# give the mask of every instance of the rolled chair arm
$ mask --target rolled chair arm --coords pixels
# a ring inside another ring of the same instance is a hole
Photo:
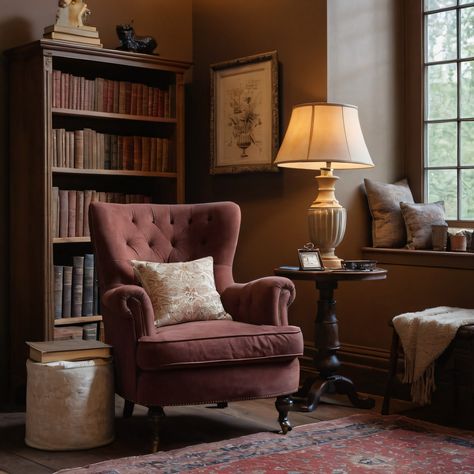
[[[295,295],[295,288],[292,281],[283,277],[272,276],[262,278],[243,284],[236,283],[231,285],[224,290],[221,295],[221,299],[224,307],[234,320],[253,324],[284,325],[288,325],[288,307],[294,301]]]
[[[113,346],[113,350],[115,373],[115,391],[126,399],[132,401],[136,400],[137,375],[136,350],[139,338],[143,336],[154,334],[154,314],[150,299],[142,287],[134,285],[121,285],[106,291],[101,297],[101,307],[105,328],[105,341]]]
[[[150,298],[142,287],[135,285],[122,285],[111,289],[104,293],[101,299],[101,308],[104,319],[109,321],[107,327],[117,329],[121,334],[127,326],[128,336],[136,340],[140,337],[153,334],[155,329],[154,322],[154,313]],[[132,322],[134,330],[130,335],[130,322]]]

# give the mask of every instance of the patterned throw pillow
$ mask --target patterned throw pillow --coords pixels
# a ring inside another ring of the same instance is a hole
[[[432,249],[432,231],[431,226],[434,225],[446,224],[445,217],[444,201],[440,201],[433,203],[407,203],[401,202],[400,207],[405,222],[407,233],[407,243],[406,247],[410,249]]]
[[[131,260],[131,264],[138,279],[149,296],[154,310],[156,327],[200,320],[233,319],[224,309],[220,297],[215,286],[212,256],[192,261],[171,263],[160,263]]]
[[[414,203],[412,194],[406,179],[401,180],[393,184],[388,184],[370,180],[365,178],[364,181],[369,207],[372,218],[372,233],[373,247],[402,248],[406,243],[406,233],[404,221],[400,209],[400,201]]]

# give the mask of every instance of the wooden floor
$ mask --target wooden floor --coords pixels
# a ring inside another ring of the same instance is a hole
[[[135,407],[133,418],[121,419],[123,400],[116,398],[116,439],[111,445],[83,451],[51,452],[30,448],[24,444],[25,413],[0,413],[0,474],[37,474],[51,473],[63,468],[76,467],[109,459],[128,456],[147,454],[149,447],[149,428],[146,417],[147,412],[144,407]],[[162,430],[161,449],[166,450],[207,442],[217,441],[263,431],[277,431],[279,427],[273,399],[230,403],[226,410],[208,406],[198,406],[167,408]],[[290,412],[290,419],[293,426],[338,418],[368,411],[353,408],[344,398],[325,399],[328,403],[321,403],[313,413]],[[394,401],[393,407],[396,412],[409,407],[407,403]],[[377,403],[372,411],[380,413],[381,399],[375,396]]]

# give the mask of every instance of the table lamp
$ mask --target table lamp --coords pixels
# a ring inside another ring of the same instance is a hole
[[[318,194],[308,210],[309,238],[320,251],[324,266],[329,269],[341,268],[341,260],[335,254],[335,248],[343,241],[346,225],[346,211],[335,198],[335,183],[339,178],[333,175],[333,169],[352,169],[373,167],[374,165],[369,154],[360,126],[357,107],[352,105],[316,102],[298,105],[293,108],[289,124],[282,144],[274,162],[280,167],[314,170],[320,170],[320,174],[315,178],[318,185]]]

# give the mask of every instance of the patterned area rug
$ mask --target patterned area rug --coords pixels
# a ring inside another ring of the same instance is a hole
[[[60,473],[75,474],[93,473],[100,474],[134,474],[191,472],[195,474],[204,473],[234,474],[303,473],[329,473],[333,474],[364,473],[474,473],[474,432],[456,430],[396,415],[382,417],[373,414],[352,416],[331,421],[299,426],[285,436],[269,432],[259,433],[220,442],[203,444],[171,451],[136,457],[131,457],[102,462],[80,468],[61,470]]]

